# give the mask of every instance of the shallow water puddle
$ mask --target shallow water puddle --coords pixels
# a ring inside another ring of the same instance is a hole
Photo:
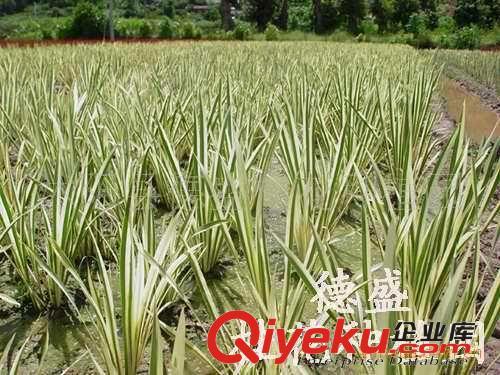
[[[465,126],[467,135],[473,140],[478,142],[487,137],[493,132],[493,136],[497,138],[500,137],[500,118],[492,111],[482,104],[479,97],[465,91],[459,84],[452,80],[448,79],[444,79],[442,83],[441,91],[446,100],[447,110],[450,115],[456,122],[460,121],[462,114],[464,102],[465,102]]]

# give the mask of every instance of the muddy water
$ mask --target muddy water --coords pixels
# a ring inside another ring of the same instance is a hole
[[[480,142],[492,134],[496,138],[500,137],[500,118],[492,111],[482,104],[479,97],[465,91],[459,84],[454,81],[446,78],[442,83],[441,91],[446,100],[447,111],[453,119],[457,122],[461,120],[464,103],[465,103],[465,127],[467,135],[476,142]]]

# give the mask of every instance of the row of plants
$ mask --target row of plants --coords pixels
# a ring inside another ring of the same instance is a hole
[[[440,75],[430,59],[408,47],[342,44],[318,46],[314,43],[236,43],[230,46],[217,42],[194,45],[63,46],[32,50],[12,49],[0,50],[0,136],[0,228],[1,262],[10,268],[10,292],[0,294],[2,300],[57,319],[56,311],[65,310],[91,337],[66,366],[84,357],[96,373],[135,374],[146,366],[150,373],[184,373],[196,357],[208,372],[233,373],[237,368],[215,363],[205,351],[206,326],[229,308],[251,309],[258,317],[277,317],[277,326],[288,329],[315,316],[307,306],[315,292],[314,284],[323,270],[335,277],[346,261],[336,245],[338,229],[349,217],[362,244],[355,251],[361,263],[351,271],[366,307],[375,276],[385,268],[401,269],[401,287],[408,290],[410,311],[369,316],[359,310],[346,316],[356,323],[369,318],[375,327],[387,327],[391,321],[484,321],[486,339],[492,335],[500,307],[496,302],[500,287],[500,276],[483,258],[480,236],[494,223],[500,204],[492,199],[500,180],[499,140],[472,149],[461,125],[447,141],[435,140],[431,133],[438,116],[432,111],[432,100]],[[283,236],[268,230],[264,199],[272,162],[276,162],[289,183],[282,187],[286,204]],[[232,271],[227,261],[233,264],[246,295],[221,297],[214,283]],[[275,375],[287,370],[313,374],[315,370],[304,363],[298,368],[266,362],[254,367],[248,364],[237,370]],[[11,370],[23,372],[27,337],[11,339],[2,353],[12,352]],[[230,324],[221,336],[221,345],[229,349],[238,327]],[[388,366],[383,373],[410,374],[413,370],[406,366]],[[495,282],[479,302],[479,288],[489,275]],[[339,316],[333,309],[324,318],[324,324],[332,324]],[[476,363],[471,360],[455,371],[470,373]],[[450,369],[437,366],[426,372],[443,373]],[[194,339],[188,340],[189,327],[198,327]]]
[[[464,78],[459,75],[464,73],[475,81],[480,83],[496,91],[497,95],[500,95],[500,76],[498,73],[500,70],[500,56],[498,53],[485,51],[446,51],[442,50],[435,53],[434,57],[437,63],[446,65],[447,70],[447,74],[458,79]]]

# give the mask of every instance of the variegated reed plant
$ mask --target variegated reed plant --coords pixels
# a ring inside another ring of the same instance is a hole
[[[322,254],[326,263],[333,259],[335,265],[335,258],[330,258],[331,254],[321,253],[318,247],[323,246],[318,233],[311,224],[312,245],[308,247],[304,259],[299,259],[294,250],[298,245],[293,234],[293,227],[288,224],[286,243],[276,237],[283,250],[284,272],[282,278],[276,278],[271,271],[268,243],[266,239],[263,204],[263,192],[258,196],[257,205],[253,211],[250,197],[247,193],[248,185],[248,175],[246,175],[240,152],[236,150],[236,159],[235,170],[231,170],[225,165],[225,171],[230,185],[233,204],[233,213],[244,261],[246,272],[240,275],[241,281],[251,294],[257,311],[256,315],[264,319],[271,317],[277,317],[277,327],[288,329],[294,328],[297,322],[305,322],[316,317],[305,308],[312,296],[313,286],[320,271],[318,264]],[[312,374],[313,370],[304,365],[295,366],[288,362],[283,365],[277,365],[268,360],[257,365],[245,364],[222,369],[228,373],[235,371],[247,374],[270,374],[295,373]],[[196,256],[190,255],[193,272],[206,309],[211,319],[216,319],[222,312],[206,281]],[[229,352],[234,345],[230,336],[238,333],[239,326],[229,323],[222,333],[219,344]],[[296,204],[295,200],[290,200],[290,206]],[[296,212],[294,207],[288,207]]]
[[[59,252],[64,253],[68,260],[73,263],[92,252],[93,221],[98,217],[95,208],[100,181],[107,167],[109,159],[104,162],[94,178],[90,177],[86,164],[80,172],[75,172],[64,184],[61,167],[56,170],[57,181],[55,186],[50,187],[39,181],[36,176],[17,176],[18,169],[14,168],[0,188],[0,220],[3,238],[7,240],[7,254],[22,282],[35,308],[41,310],[50,307],[59,308],[64,301],[61,286],[66,285],[68,277],[66,268],[55,254]],[[48,197],[44,197],[42,190],[47,191]]]
[[[84,146],[88,133],[89,121],[93,118],[92,109],[94,104],[85,92],[81,93],[76,84],[71,87],[71,95],[53,96],[57,90],[54,73],[47,72],[46,68],[40,73],[45,75],[43,80],[26,83],[30,94],[20,99],[25,111],[21,114],[17,111],[10,113],[2,107],[5,128],[7,135],[5,139],[10,141],[11,146],[17,151],[22,146],[23,152],[18,155],[21,161],[29,165],[33,173],[37,173],[42,181],[52,186],[56,185],[58,177],[62,176],[64,182],[69,180],[75,170],[79,168],[82,160],[86,160],[91,171],[97,172],[101,163],[96,166],[87,158],[89,148]],[[13,115],[18,114],[18,119]],[[46,84],[49,89],[44,88]]]
[[[157,188],[164,203],[169,201],[170,207],[180,211],[180,215],[186,220],[191,220],[190,228],[196,238],[195,242],[202,245],[200,261],[204,272],[210,272],[218,262],[225,250],[233,249],[232,253],[235,254],[234,247],[229,233],[228,212],[227,186],[221,178],[222,170],[219,164],[219,155],[223,152],[228,138],[226,132],[219,124],[215,104],[219,101],[217,97],[208,116],[203,109],[202,101],[198,106],[191,131],[192,135],[194,148],[187,164],[183,168],[167,131],[160,127],[156,128],[157,133],[160,143],[156,143],[148,152],[150,162]]]
[[[266,129],[265,123],[255,127],[244,113],[240,113],[234,110],[232,88],[230,84],[220,82],[218,89],[217,96],[211,105],[209,113],[204,113],[201,99],[196,115],[194,126],[194,150],[189,167],[192,182],[191,189],[195,195],[194,199],[196,208],[195,221],[196,231],[202,231],[198,239],[207,250],[202,252],[200,263],[205,272],[213,268],[219,258],[222,251],[229,250],[232,256],[238,256],[228,230],[231,226],[230,215],[234,201],[231,197],[231,187],[224,172],[229,170],[236,171],[237,155],[240,159],[242,172],[247,176],[245,193],[249,197],[251,209],[255,208],[263,179],[272,154],[275,139]]]
[[[253,127],[249,120],[238,114],[233,114],[231,90],[230,85],[220,83],[216,97],[210,102],[209,111],[204,111],[205,104],[200,98],[196,99],[198,104],[194,109],[193,123],[191,128],[193,149],[186,167],[182,166],[168,132],[161,127],[156,127],[152,139],[156,136],[159,142],[153,141],[153,146],[147,151],[157,187],[164,202],[171,202],[171,206],[181,210],[185,218],[192,216],[194,221],[192,228],[198,243],[202,244],[200,263],[204,272],[210,272],[218,262],[222,254],[229,250],[232,255],[236,254],[232,240],[229,234],[231,201],[229,197],[229,185],[225,180],[221,160],[227,160],[230,169],[235,162],[233,143],[241,140],[240,151],[244,160],[244,169],[251,175],[248,193],[251,197],[252,206],[256,205],[256,194],[264,175],[263,171],[268,163],[272,154],[273,139],[265,130],[265,126]]]
[[[275,124],[280,136],[278,157],[287,175],[291,187],[290,198],[295,201],[290,207],[297,211],[288,213],[288,219],[293,220],[294,234],[300,247],[297,251],[302,260],[313,237],[309,227],[312,221],[326,241],[346,212],[358,193],[358,182],[354,175],[354,167],[357,163],[359,169],[368,170],[370,155],[379,155],[382,143],[381,130],[377,128],[378,114],[369,108],[378,100],[374,92],[362,94],[365,89],[371,87],[375,76],[362,71],[353,72],[341,70],[334,85],[320,90],[309,87],[307,81],[289,85],[296,90],[292,94],[293,102],[284,99],[284,114],[275,116]],[[353,79],[346,79],[340,73],[344,73]]]
[[[336,87],[339,97],[335,104],[335,116],[327,117],[325,107],[319,104],[326,93],[320,95],[311,91],[298,91],[295,110],[290,103],[285,102],[286,119],[281,126],[279,117],[275,116],[275,123],[280,132],[280,152],[278,156],[292,185],[288,208],[286,237],[283,247],[285,258],[285,273],[279,284],[281,288],[281,298],[275,297],[279,293],[273,283],[264,231],[261,197],[254,217],[245,193],[248,185],[248,176],[242,167],[241,157],[237,151],[236,168],[225,167],[226,177],[230,182],[234,208],[233,213],[248,272],[248,282],[262,317],[277,316],[280,326],[291,329],[296,321],[303,321],[307,318],[304,307],[309,296],[316,291],[313,286],[321,268],[335,275],[339,264],[337,256],[328,243],[324,234],[333,230],[348,206],[344,199],[350,202],[355,196],[354,192],[365,183],[355,175],[361,170],[367,174],[376,161],[385,157],[381,147],[385,142],[385,135],[379,118],[380,114],[370,106],[363,108],[363,100],[370,100],[374,103],[382,99],[376,91],[375,76],[363,79],[359,77],[352,86]],[[210,292],[204,292],[206,305],[215,319],[218,310]],[[373,88],[370,96],[361,98],[360,92],[365,85]],[[283,371],[267,363],[262,370],[270,373]],[[207,290],[201,272],[195,272],[201,288]],[[369,233],[366,229],[364,239],[365,245],[370,243]],[[419,101],[429,95],[428,91],[414,100]],[[351,319],[363,320],[359,311]],[[348,100],[343,98],[346,92],[352,95]],[[322,201],[320,192],[330,199]],[[298,280],[293,277],[294,273],[301,275]],[[428,112],[429,107],[424,106],[423,112]],[[337,315],[330,311],[331,319]],[[335,129],[335,120],[340,122]],[[250,367],[250,372],[259,370]],[[364,213],[364,224],[368,216]],[[300,120],[295,120],[296,113]]]
[[[226,162],[222,165],[228,182],[233,206],[232,213],[238,235],[238,242],[241,248],[246,272],[240,276],[245,287],[252,294],[253,304],[257,310],[257,315],[263,318],[272,317],[278,317],[278,326],[287,329],[293,328],[297,321],[306,321],[309,317],[305,313],[306,302],[312,297],[307,288],[307,283],[300,278],[295,277],[293,270],[289,265],[288,256],[293,257],[297,265],[302,263],[291,250],[283,259],[285,263],[285,271],[281,279],[276,279],[271,270],[268,245],[266,239],[263,204],[263,190],[259,189],[260,193],[257,200],[257,205],[253,207],[251,196],[248,192],[249,186],[249,177],[245,169],[243,158],[237,144],[234,144],[235,162],[231,170]],[[208,285],[196,256],[191,254],[190,258],[194,274],[206,309],[211,319],[215,319],[222,312]],[[297,367],[285,365],[285,367],[266,362],[257,366],[247,365],[230,368],[223,368],[225,372],[237,371],[250,374],[264,373],[269,374],[278,374],[284,371],[298,371],[304,373],[309,373],[307,367],[301,366]],[[236,334],[239,327],[230,324],[222,333],[220,344],[224,346],[228,352],[233,344],[230,336]],[[318,258],[312,246],[305,257],[302,274],[307,274],[307,270],[317,272],[318,268],[313,269]],[[297,245],[292,235],[286,237],[294,243],[289,243],[289,247],[294,249]],[[291,204],[296,204],[292,199]]]
[[[178,108],[174,109],[169,105],[165,104],[165,109],[158,113],[151,114],[149,120],[145,118],[143,125],[146,132],[147,139],[146,148],[148,154],[149,168],[153,175],[156,188],[159,194],[161,202],[167,209],[174,210],[178,210],[182,208],[189,212],[191,205],[191,197],[188,190],[187,177],[182,165],[183,159],[187,159],[193,137],[191,128],[185,125],[186,121],[184,111],[189,102],[178,103]],[[187,144],[186,151],[182,151],[182,143]]]
[[[450,326],[451,322],[466,321],[480,321],[484,323],[484,332],[486,341],[493,332],[500,308],[495,302],[500,289],[500,276],[493,273],[487,260],[483,259],[480,236],[498,214],[500,207],[498,201],[492,209],[488,208],[500,180],[500,164],[496,158],[500,142],[486,143],[479,147],[476,156],[470,157],[469,141],[464,136],[463,123],[454,133],[427,176],[423,177],[427,184],[427,188],[419,189],[413,177],[410,162],[407,168],[407,187],[402,208],[395,210],[388,194],[389,189],[380,173],[376,174],[376,184],[369,182],[363,190],[367,208],[364,214],[364,221],[373,223],[376,228],[382,228],[378,243],[385,244],[383,255],[384,267],[401,269],[402,275],[402,288],[408,289],[410,312],[385,314],[376,324],[383,326],[398,319],[414,321],[439,321]],[[479,268],[481,260],[487,263],[484,272],[489,273],[494,282],[484,300],[478,306],[477,301],[480,286],[485,279]],[[363,280],[369,280],[372,272],[370,240],[365,240],[363,252],[364,257]],[[386,366],[380,370],[384,373],[412,373],[404,366],[393,368]],[[465,367],[453,369],[454,373],[471,370],[475,361],[469,361]],[[434,367],[424,372],[441,373],[446,369]],[[368,226],[363,229],[367,238]],[[415,373],[424,373],[420,367]],[[440,187],[439,178],[445,179]]]
[[[145,281],[156,265],[152,255],[139,259],[145,248],[157,255],[158,246],[152,240],[150,220],[137,214],[130,230],[121,221],[130,215],[128,190],[135,180],[153,181],[164,205],[182,212],[182,247],[205,247],[204,251],[188,253],[192,267],[202,290],[204,275],[225,253],[221,239],[227,239],[226,226],[231,225],[238,233],[250,288],[262,317],[276,314],[282,327],[289,328],[295,321],[308,318],[303,310],[308,294],[304,293],[321,268],[335,271],[338,257],[327,240],[353,201],[366,201],[363,225],[365,255],[372,239],[388,258],[403,263],[407,269],[422,270],[416,260],[428,262],[426,257],[404,258],[404,252],[427,253],[411,242],[408,230],[423,227],[434,236],[444,236],[435,222],[430,230],[423,218],[411,216],[411,210],[422,205],[428,164],[426,158],[433,145],[428,135],[432,120],[428,103],[437,73],[424,74],[428,62],[418,52],[403,46],[384,48],[375,45],[319,44],[234,44],[230,52],[223,42],[199,45],[151,45],[145,53],[144,46],[88,46],[0,51],[0,131],[5,165],[17,159],[25,166],[10,172],[8,167],[0,171],[3,194],[12,214],[2,211],[5,252],[39,260],[19,263],[19,275],[34,301],[39,296],[40,310],[49,303],[45,283],[37,289],[50,272],[51,288],[57,286],[71,297],[63,280],[71,272],[76,279],[75,262],[68,259],[60,245],[86,255],[98,250],[99,281],[79,281],[96,315],[103,358],[96,362],[107,371],[134,371],[147,343],[135,324],[143,324],[159,347],[158,325],[166,332],[168,328],[154,319],[162,307],[155,300],[124,292],[124,304],[133,310],[122,323],[115,318],[119,307],[113,305],[103,257],[108,253],[115,256],[124,275],[123,285],[148,285]],[[286,237],[283,241],[285,273],[277,280],[270,264],[262,203],[262,180],[275,149],[275,142],[280,142],[278,155],[290,182]],[[82,247],[74,246],[73,237],[52,224],[52,207],[62,212],[63,204],[43,205],[50,201],[63,202],[67,192],[72,198],[79,188],[82,166],[87,167],[89,190],[105,159],[111,163],[101,179],[98,197],[84,231]],[[113,248],[114,232],[101,234],[97,220],[109,214],[114,226],[125,228],[119,241],[130,244],[131,251]],[[427,276],[404,275],[423,302],[419,310],[436,299],[414,280]],[[221,310],[206,290],[207,310],[212,318]],[[39,222],[45,233],[53,233],[50,248],[34,230]],[[116,328],[126,326],[127,350],[122,349]],[[373,267],[366,261],[360,280],[366,280]],[[153,350],[156,356],[152,367],[159,373],[161,352]],[[142,200],[143,192],[137,192],[136,207],[150,207]],[[441,258],[450,278],[458,274]],[[134,309],[140,302],[148,309],[146,315]],[[391,238],[399,239],[397,250],[390,251]],[[485,307],[484,317],[494,316],[496,311]],[[426,254],[440,254],[443,248],[436,246]],[[398,196],[398,207],[392,207],[391,194]],[[59,200],[57,191],[58,175],[62,175]],[[437,289],[447,289],[443,280],[439,279]],[[281,369],[269,367],[261,371],[277,372]],[[467,190],[464,186],[453,182],[455,189]],[[464,260],[468,249],[457,251]],[[46,250],[54,263],[49,267]],[[182,372],[182,365],[177,361],[175,369]],[[139,174],[134,163],[144,167]],[[482,194],[488,189],[475,185]],[[173,282],[168,289],[176,294]],[[453,194],[448,197],[461,204]],[[371,238],[368,229],[376,229]],[[245,369],[256,373],[260,368]]]
[[[409,72],[401,83],[391,84],[383,91],[377,86],[377,93],[379,99],[375,107],[379,113],[380,128],[383,133],[384,153],[381,163],[384,169],[388,170],[392,183],[395,188],[395,200],[400,201],[408,183],[407,178],[407,172],[410,164],[414,181],[419,186],[428,166],[432,164],[432,157],[436,158],[435,148],[440,140],[432,137],[431,132],[433,127],[437,122],[438,114],[431,109],[433,97],[440,76],[439,71],[432,69]]]
[[[408,300],[404,303],[411,309],[407,312],[394,312],[369,314],[359,311],[347,315],[348,319],[356,321],[370,320],[374,329],[394,327],[397,321],[436,321],[448,325],[443,336],[447,337],[452,322],[484,322],[485,341],[489,338],[494,330],[500,308],[495,301],[500,290],[500,276],[493,273],[487,261],[483,272],[489,273],[494,280],[485,298],[478,304],[479,289],[485,280],[485,273],[481,274],[479,264],[482,258],[480,236],[499,212],[500,203],[488,210],[488,205],[499,183],[500,173],[500,163],[494,158],[500,147],[499,141],[481,146],[476,157],[468,161],[469,146],[461,128],[454,133],[426,179],[430,183],[426,189],[419,191],[412,177],[411,163],[407,174],[409,190],[408,198],[411,202],[399,211],[394,210],[385,180],[378,170],[375,178],[380,180],[374,185],[357,171],[365,202],[361,212],[362,222],[362,269],[351,277],[358,285],[357,289],[364,306],[368,308],[372,306],[369,296],[373,291],[373,280],[383,268],[401,270],[401,288],[408,291]],[[334,276],[339,263],[335,252],[318,236],[316,228],[312,227],[316,243],[311,247],[305,262],[298,258],[290,245],[282,245],[288,260],[311,293],[318,292],[314,287],[318,269],[309,261],[316,256],[322,268]],[[476,362],[470,361],[464,366],[456,366],[451,370],[441,366],[410,368],[406,366],[394,366],[385,361],[384,365],[365,369],[369,373],[386,374],[469,373]],[[373,264],[373,253],[377,247],[382,253],[382,263]],[[440,175],[447,180],[441,191],[436,189]],[[380,233],[380,241],[374,238],[372,228]],[[336,314],[330,311],[326,318],[335,318]]]
[[[493,51],[441,50],[425,52],[432,58],[432,62],[440,67],[444,65],[445,72],[450,77],[456,79],[461,79],[464,73],[468,75],[484,85],[495,90],[498,96],[500,92],[500,79],[498,72],[500,69],[500,56]]]
[[[229,217],[232,203],[229,199],[228,184],[223,178],[223,170],[221,164],[221,157],[228,148],[227,143],[230,139],[233,123],[219,124],[216,109],[216,105],[212,106],[212,110],[207,116],[200,101],[200,107],[194,125],[194,152],[191,159],[190,170],[192,180],[190,186],[194,196],[193,238],[196,243],[202,246],[199,260],[202,270],[206,273],[212,271],[219,261],[222,254],[230,251],[233,256],[237,255],[229,230],[230,226]]]
[[[93,360],[100,373],[121,374],[136,374],[140,365],[144,362],[144,355],[148,344],[152,345],[152,361],[150,367],[153,372],[163,369],[159,352],[160,338],[158,334],[159,324],[158,315],[179,298],[184,298],[182,288],[189,275],[186,269],[187,259],[183,237],[185,232],[182,221],[179,216],[172,220],[158,242],[150,205],[150,194],[142,201],[137,189],[133,188],[127,192],[127,213],[123,219],[118,258],[118,266],[119,306],[116,306],[110,274],[99,249],[96,256],[98,271],[96,276],[89,267],[86,282],[81,278],[78,272],[61,252],[57,254],[86,296],[90,309],[96,318],[92,323],[99,339],[90,347],[100,360]],[[140,208],[144,211],[143,217],[137,217],[137,212]],[[116,319],[119,311],[122,319]]]
[[[35,216],[36,217],[38,191],[39,187],[36,181],[25,178],[21,175],[12,175],[16,173],[7,166],[8,170],[7,175],[4,175],[0,184],[0,198],[1,242],[4,247],[3,251],[9,258],[28,296],[35,308],[41,310],[45,308],[47,303],[45,292],[46,288],[42,281],[46,276],[36,260],[39,256],[37,245]]]

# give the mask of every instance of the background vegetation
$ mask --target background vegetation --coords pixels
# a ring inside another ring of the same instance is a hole
[[[423,48],[437,47],[467,49],[500,45],[500,0],[333,0],[122,0],[101,0],[89,2],[82,0],[0,0],[0,38],[22,39],[91,38],[110,38],[110,2],[113,7],[113,31],[117,38],[160,38],[215,39],[295,40],[326,39],[340,41],[354,41],[406,43]]]

